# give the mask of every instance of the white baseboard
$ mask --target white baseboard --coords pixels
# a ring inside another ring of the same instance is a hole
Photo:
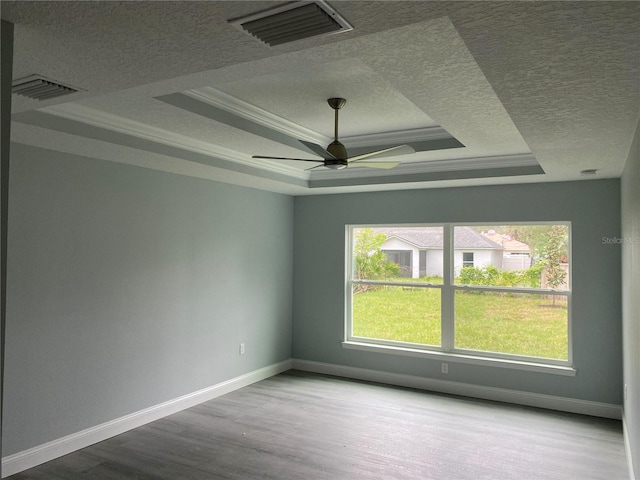
[[[6,477],[36,466],[64,455],[107,439],[143,425],[217,397],[291,369],[291,359],[279,363],[270,365],[257,370],[209,387],[113,420],[6,457],[2,458],[2,478]]]
[[[290,359],[260,369],[215,385],[148,408],[3,458],[2,463],[2,474],[3,478],[28,469],[172,414],[286,371],[292,368],[312,372],[406,387],[530,406],[615,419],[623,419],[623,426],[625,433],[625,445],[631,480],[635,480],[630,454],[627,435],[621,407],[617,405],[490,387],[420,377],[298,359]]]
[[[399,374],[319,362],[297,359],[292,359],[292,368],[300,370],[343,377],[444,393],[542,408],[601,417],[616,419],[622,419],[622,411],[621,406],[617,405],[535,393],[483,386],[471,384]]]
[[[633,464],[633,457],[631,447],[629,440],[628,431],[628,427],[624,413],[623,409],[622,423],[623,427],[623,433],[625,449],[627,463],[629,475],[629,480],[636,480]]]

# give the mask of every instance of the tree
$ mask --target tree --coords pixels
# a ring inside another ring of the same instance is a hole
[[[509,232],[513,237],[513,238],[526,244],[530,247],[530,255],[534,258],[539,258],[543,256],[543,252],[547,241],[548,236],[553,226],[551,225],[515,225],[517,226],[507,227],[511,230]]]
[[[545,275],[547,285],[554,289],[560,286],[564,283],[566,276],[566,272],[561,266],[562,258],[566,250],[565,246],[566,236],[566,227],[562,225],[553,225],[547,235],[547,241],[543,250],[543,260],[545,268]],[[553,295],[553,304],[555,307],[555,295]]]
[[[533,259],[539,260],[544,258],[544,250],[548,237],[553,229],[553,225],[547,224],[541,224],[537,225],[499,225],[477,226],[473,228],[479,232],[485,232],[489,230],[494,230],[499,233],[509,235],[514,239],[526,244],[530,247],[530,253]],[[565,233],[565,240],[562,244],[562,254],[567,257],[566,232]]]
[[[356,231],[355,235],[354,254],[355,260],[354,271],[356,280],[378,280],[396,276],[400,273],[400,268],[398,264],[388,261],[385,254],[381,248],[387,237],[384,233],[375,234],[372,228],[364,228]],[[371,286],[365,285],[357,285],[353,293],[357,293],[369,290]]]

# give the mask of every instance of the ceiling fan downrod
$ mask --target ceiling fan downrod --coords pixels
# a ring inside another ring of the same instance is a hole
[[[328,168],[343,168],[347,166],[347,161],[348,155],[345,147],[338,139],[338,112],[346,103],[346,99],[342,98],[329,98],[327,101],[331,108],[334,109],[335,114],[334,127],[334,141],[328,145],[326,150],[338,160],[341,161],[336,163],[337,166],[331,167]],[[344,165],[344,167],[340,166]]]

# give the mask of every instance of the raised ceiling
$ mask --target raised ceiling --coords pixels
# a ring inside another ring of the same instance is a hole
[[[37,73],[81,90],[77,93],[41,102],[13,95],[12,141],[33,146],[296,195],[339,192],[585,179],[579,171],[597,168],[596,178],[618,177],[622,172],[640,110],[640,2],[335,2],[331,5],[355,27],[350,33],[311,38],[274,47],[263,45],[227,22],[284,2],[1,2],[2,18],[15,24],[14,80]],[[350,167],[339,172],[322,168],[307,171],[308,163],[252,159],[252,155],[319,158],[297,141],[303,140],[326,146],[333,137],[333,113],[325,99],[338,96],[348,99],[340,115],[340,138],[352,155],[407,142],[417,151],[401,158],[403,164],[391,170]]]

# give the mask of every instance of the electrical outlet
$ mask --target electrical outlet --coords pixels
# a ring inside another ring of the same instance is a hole
[[[441,366],[441,373],[446,374],[448,374],[448,363],[442,363]]]
[[[240,343],[239,348],[239,353],[240,355],[244,355],[245,353],[245,343]]]

